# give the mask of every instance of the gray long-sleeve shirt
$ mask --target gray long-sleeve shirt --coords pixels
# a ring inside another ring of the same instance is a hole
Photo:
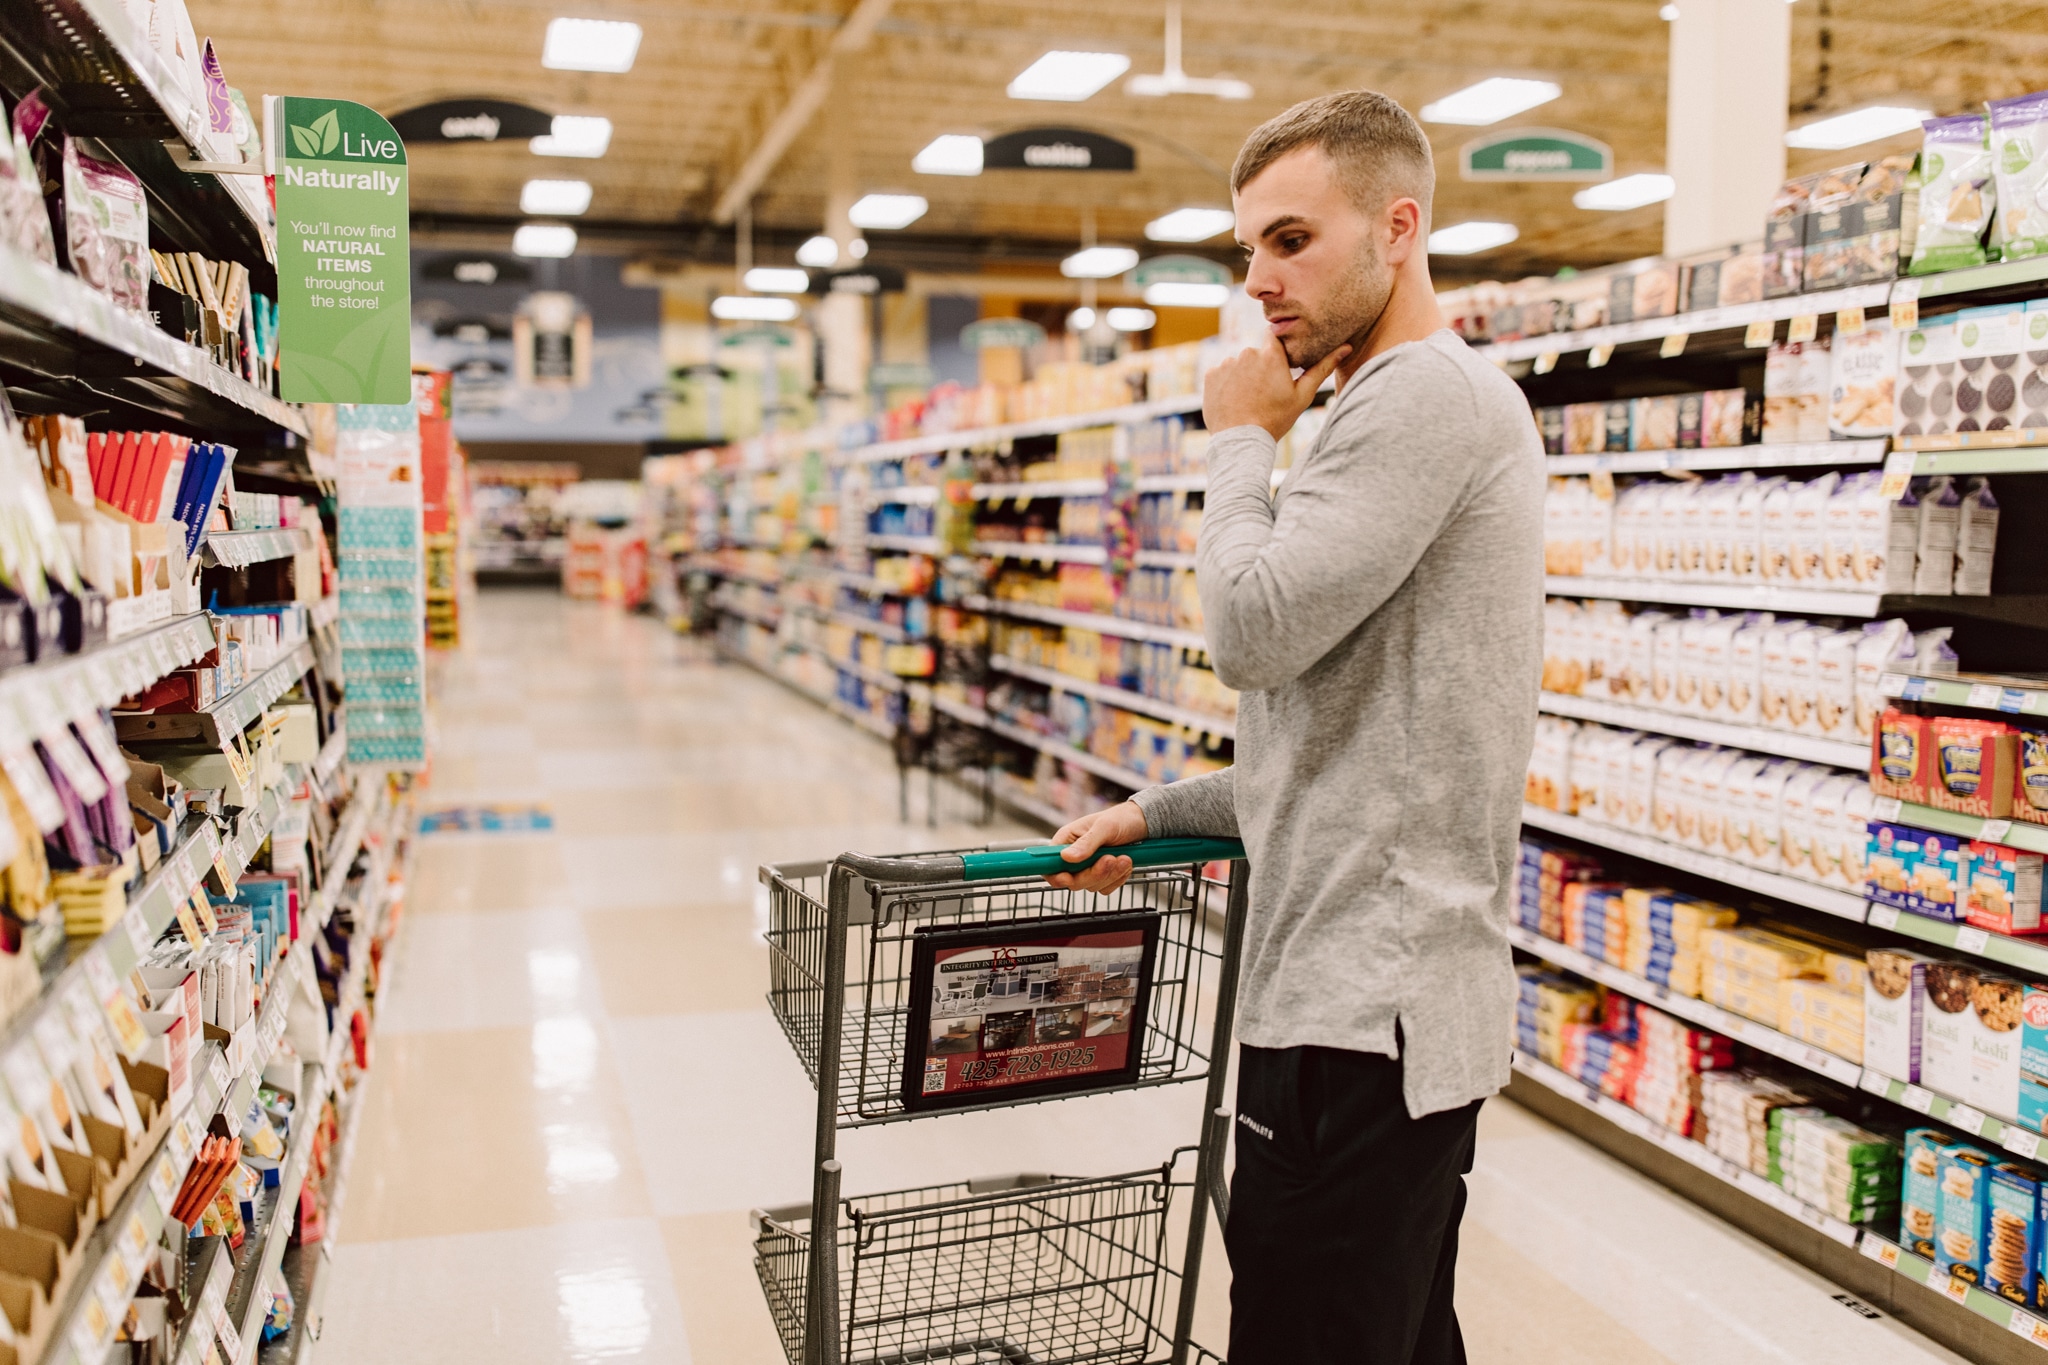
[[[1522,793],[1534,727],[1541,655],[1543,461],[1540,440],[1521,391],[1447,330],[1372,357],[1335,397],[1323,433],[1270,497],[1275,441],[1262,428],[1244,425],[1214,434],[1196,574],[1212,662],[1221,680],[1242,691],[1233,768],[1137,793],[1151,835],[1239,835],[1252,868],[1237,1035],[1254,1047],[1317,1045],[1403,1056],[1406,1105],[1415,1116],[1460,1106],[1497,1091],[1508,1079],[1515,986],[1507,937]]]

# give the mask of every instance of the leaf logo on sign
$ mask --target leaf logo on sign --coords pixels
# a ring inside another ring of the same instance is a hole
[[[340,132],[336,110],[330,109],[307,127],[292,125],[289,130],[299,154],[308,158],[330,154],[340,143]]]

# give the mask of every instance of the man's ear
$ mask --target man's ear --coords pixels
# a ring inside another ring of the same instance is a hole
[[[1409,197],[1400,197],[1389,203],[1383,223],[1388,263],[1392,266],[1404,265],[1422,247],[1424,219],[1419,202]]]

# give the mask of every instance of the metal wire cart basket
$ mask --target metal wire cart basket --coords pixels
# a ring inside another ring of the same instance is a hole
[[[1047,845],[763,867],[770,898],[771,1006],[819,1093],[811,1203],[757,1214],[756,1267],[791,1365],[1180,1365],[1218,1359],[1189,1341],[1209,1202],[1223,1218],[1222,1162],[1229,1124],[1222,1107],[1247,880],[1241,844],[1232,840],[1166,839],[1104,851],[1132,857],[1133,876],[1112,896],[1052,889],[1042,877],[1076,868]],[[1152,1169],[1110,1176],[1016,1175],[867,1196],[843,1196],[835,1143],[842,1128],[1188,1081],[1207,1081],[1204,1131]],[[1229,861],[1228,880],[1204,878],[1204,864]]]

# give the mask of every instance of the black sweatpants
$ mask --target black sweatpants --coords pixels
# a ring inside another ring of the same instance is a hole
[[[1452,1300],[1458,1229],[1467,1198],[1463,1176],[1471,1169],[1479,1103],[1411,1120],[1404,1105],[1400,1059],[1324,1047],[1266,1048],[1241,1048],[1236,1127],[1236,1160],[1225,1240],[1233,1275],[1228,1359],[1232,1365],[1462,1365],[1466,1358]]]

